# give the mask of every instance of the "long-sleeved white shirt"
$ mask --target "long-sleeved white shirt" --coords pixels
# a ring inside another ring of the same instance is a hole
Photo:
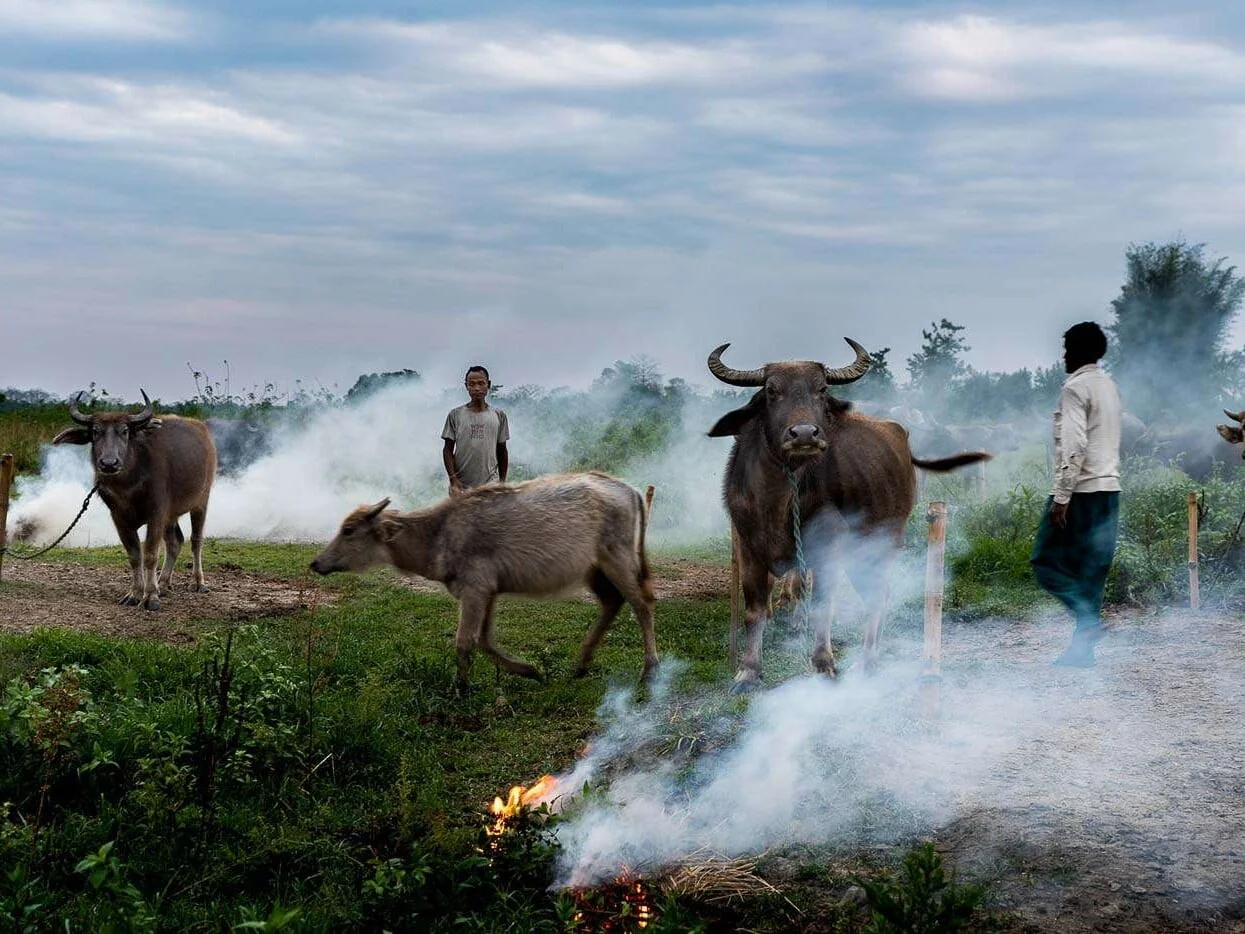
[[[1079,368],[1065,380],[1057,410],[1054,415],[1055,476],[1053,495],[1055,503],[1068,503],[1073,493],[1120,490],[1120,441],[1122,405],[1117,386],[1097,364],[1088,364]]]

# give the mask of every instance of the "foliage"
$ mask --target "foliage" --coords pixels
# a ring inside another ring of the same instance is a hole
[[[876,879],[857,877],[855,881],[865,892],[872,915],[872,923],[865,929],[870,934],[932,934],[965,929],[983,905],[986,892],[982,886],[956,883],[953,876],[947,877],[942,859],[930,841],[910,850],[904,858],[901,868],[895,876]]]
[[[907,366],[912,390],[919,394],[935,393],[940,394],[967,373],[967,366],[960,356],[971,349],[962,335],[966,328],[944,318],[922,331],[923,342],[919,351],[907,359]]]
[[[345,398],[345,402],[358,402],[384,388],[397,385],[405,385],[419,382],[422,377],[416,370],[405,368],[401,370],[360,375],[355,382],[347,392]]]
[[[1109,358],[1131,410],[1147,421],[1204,407],[1222,396],[1234,361],[1224,354],[1224,340],[1245,296],[1245,281],[1223,257],[1211,261],[1205,254],[1205,244],[1192,244],[1180,239],[1166,243],[1131,244],[1126,251],[1126,278],[1119,295],[1111,303],[1115,319],[1109,329],[1115,341]],[[1176,380],[1154,380],[1155,371],[1179,372]]]

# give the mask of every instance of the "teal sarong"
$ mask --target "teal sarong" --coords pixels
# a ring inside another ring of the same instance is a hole
[[[1066,527],[1059,527],[1049,520],[1053,497],[1049,498],[1038,529],[1030,562],[1038,584],[1067,607],[1075,618],[1077,631],[1093,630],[1100,626],[1100,614],[1106,581],[1116,548],[1120,492],[1073,493],[1068,509]]]

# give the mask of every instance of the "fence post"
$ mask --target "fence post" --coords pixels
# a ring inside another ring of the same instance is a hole
[[[10,498],[10,490],[15,471],[15,460],[12,454],[6,453],[0,456],[0,580],[3,580],[3,550],[7,543],[7,521]]]
[[[1191,609],[1195,611],[1200,610],[1200,597],[1198,557],[1198,530],[1199,518],[1198,497],[1196,492],[1189,492],[1188,497],[1188,566]]]
[[[730,607],[729,652],[729,663],[733,674],[737,667],[739,644],[739,637],[742,619],[742,599],[738,535],[732,522],[730,531],[731,541]]]
[[[946,502],[936,501],[929,504],[926,518],[929,524],[925,588],[924,625],[924,641],[922,659],[921,690],[923,714],[927,719],[936,718],[939,709],[942,653],[942,613],[944,590],[944,576],[947,506]]]

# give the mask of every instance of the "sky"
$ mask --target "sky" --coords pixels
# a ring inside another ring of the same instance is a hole
[[[192,368],[220,379],[228,359],[232,391],[265,384],[347,389],[361,373],[410,367],[451,384],[478,361],[501,383],[582,386],[615,360],[647,355],[666,374],[707,386],[706,353],[729,340],[728,363],[742,368],[794,357],[848,364],[847,335],[872,348],[890,346],[898,370],[930,322],[946,317],[967,327],[968,362],[985,371],[1054,363],[1063,328],[1085,318],[1107,323],[1129,243],[1184,237],[1233,262],[1245,262],[1245,13],[1236,2],[774,4],[593,2],[384,2],[156,3],[145,0],[0,0],[0,385],[70,393],[93,382],[117,396],[183,399],[195,394]]]

